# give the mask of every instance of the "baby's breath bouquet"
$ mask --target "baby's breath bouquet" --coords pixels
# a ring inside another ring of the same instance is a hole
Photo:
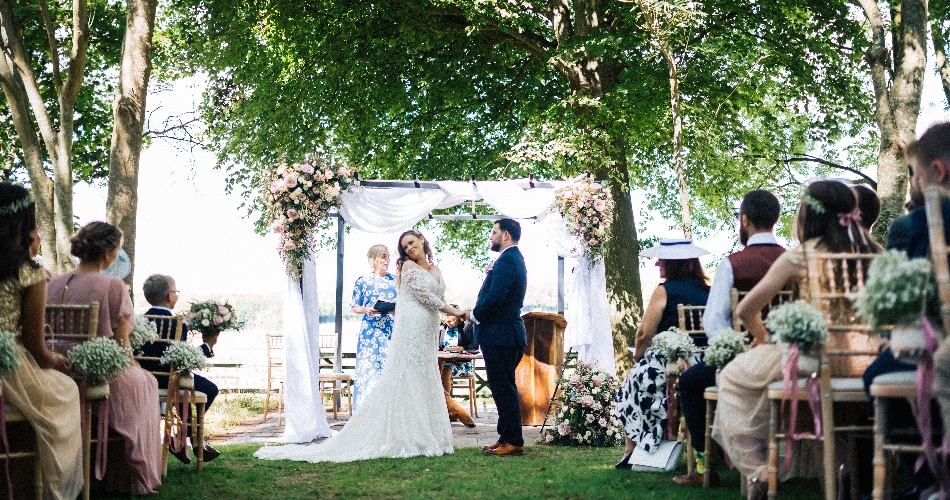
[[[618,389],[618,382],[616,378],[598,369],[592,364],[579,362],[576,371],[569,378],[560,380],[559,385],[563,388],[554,400],[559,406],[555,413],[554,426],[544,432],[544,443],[569,446],[615,446],[622,443],[623,435],[619,419],[612,415],[612,402]]]
[[[766,328],[774,334],[780,341],[790,345],[797,344],[802,352],[809,352],[812,346],[825,344],[829,334],[826,321],[821,312],[804,300],[795,300],[797,301],[782,304],[770,311],[765,321]]]
[[[652,341],[652,346],[657,349],[662,356],[666,358],[667,362],[673,362],[681,358],[685,359],[690,357],[696,349],[695,343],[689,335],[676,327],[671,327],[668,331],[661,332],[654,337]]]
[[[4,330],[0,332],[0,372],[7,372],[14,371],[19,367],[20,363],[18,355],[18,345],[15,333]]]
[[[714,339],[707,348],[704,355],[704,362],[708,365],[720,368],[724,367],[734,358],[745,350],[745,333],[739,332],[729,328],[721,330],[714,335]]]
[[[878,255],[874,258],[868,270],[868,277],[865,288],[859,293],[854,305],[860,315],[876,328],[886,325],[915,323],[926,306],[928,295],[936,292],[931,277],[931,262],[927,259],[908,259],[904,251],[890,250]]]
[[[176,341],[170,343],[160,361],[162,364],[172,366],[175,371],[183,373],[206,367],[206,360],[202,352],[197,348],[185,342],[180,341]]]
[[[129,342],[130,346],[133,350],[137,350],[147,343],[158,339],[157,329],[155,323],[143,316],[135,315],[134,320],[135,326],[133,330],[129,335]]]
[[[124,348],[111,338],[98,337],[93,340],[84,342],[70,350],[67,354],[72,369],[79,378],[86,381],[91,386],[100,385],[116,378],[120,375],[130,366],[131,354],[128,348]]]

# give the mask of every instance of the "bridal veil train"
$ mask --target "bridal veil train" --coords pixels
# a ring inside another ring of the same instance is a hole
[[[437,343],[439,311],[446,303],[441,299],[446,289],[440,271],[435,265],[429,272],[410,260],[403,264],[399,288],[398,304],[389,352],[379,381],[363,404],[338,434],[319,444],[265,446],[254,454],[259,459],[319,462],[345,462],[386,457],[438,456],[453,453],[452,433],[437,365]]]

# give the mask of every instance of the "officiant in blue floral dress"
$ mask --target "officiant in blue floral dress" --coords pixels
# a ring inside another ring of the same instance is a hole
[[[363,315],[356,351],[354,402],[354,411],[358,409],[378,380],[386,358],[393,327],[393,312],[382,313],[374,307],[378,301],[395,302],[397,294],[397,282],[395,276],[389,273],[390,255],[386,246],[379,244],[370,247],[367,254],[368,261],[372,269],[372,273],[358,278],[355,284],[351,308],[354,313]]]

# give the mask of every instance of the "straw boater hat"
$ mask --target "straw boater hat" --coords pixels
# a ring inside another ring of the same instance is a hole
[[[668,260],[674,260],[691,259],[710,254],[711,253],[693,244],[691,239],[661,239],[658,245],[647,249],[640,252],[640,256]]]

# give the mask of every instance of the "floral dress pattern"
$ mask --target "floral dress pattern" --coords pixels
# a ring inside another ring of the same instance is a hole
[[[393,328],[393,313],[386,314],[364,315],[361,324],[356,353],[354,400],[354,410],[358,409],[379,379],[388,351]],[[372,307],[379,300],[394,302],[397,296],[397,285],[396,278],[388,273],[382,277],[372,274],[358,278],[354,286],[352,306]]]
[[[650,453],[654,453],[661,440],[666,425],[667,413],[666,407],[667,397],[665,392],[666,380],[666,359],[653,346],[645,351],[644,356],[630,371],[620,388],[615,399],[614,412],[623,424],[624,432],[638,447]]]
[[[458,327],[451,328],[441,325],[442,333],[441,337],[442,348],[459,346],[460,336],[460,332]],[[452,377],[457,377],[472,374],[474,370],[474,361],[460,361],[452,363],[446,363],[446,365],[452,364]]]

